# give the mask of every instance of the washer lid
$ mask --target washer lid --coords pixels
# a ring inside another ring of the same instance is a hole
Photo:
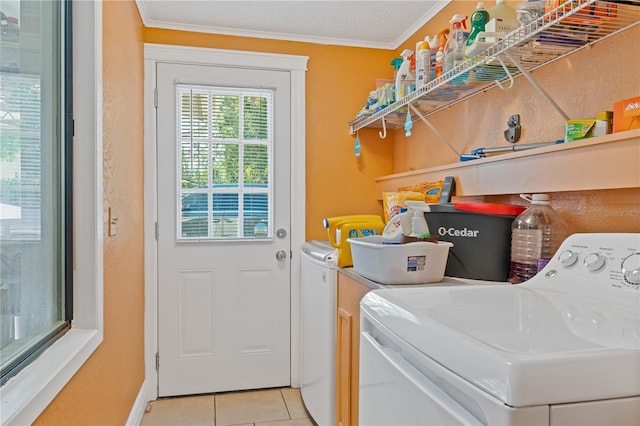
[[[638,309],[633,304],[622,305],[547,289],[532,289],[525,286],[496,286],[477,287],[448,287],[382,290],[371,291],[361,302],[362,309],[406,342],[449,369],[509,405],[516,407],[640,395],[640,323]]]

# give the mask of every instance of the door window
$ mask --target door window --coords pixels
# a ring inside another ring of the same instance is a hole
[[[272,214],[273,192],[272,188],[273,114],[273,91],[264,89],[234,88],[181,84],[176,85],[177,115],[176,119],[178,159],[177,206],[177,240],[208,240],[265,239],[272,238]]]

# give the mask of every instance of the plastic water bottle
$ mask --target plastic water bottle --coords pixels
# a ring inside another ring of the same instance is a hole
[[[531,206],[518,216],[512,223],[512,232],[511,255],[509,278],[512,284],[517,284],[528,280],[537,274],[550,260],[569,233],[567,224],[550,205],[548,194],[520,194],[521,198],[531,202]]]

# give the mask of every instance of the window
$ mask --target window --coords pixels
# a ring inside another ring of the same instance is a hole
[[[271,90],[214,87],[177,84],[176,88],[177,114],[177,147],[180,160],[178,178],[178,239],[263,239],[272,237],[272,178],[270,174],[272,159],[273,135],[273,94]]]
[[[0,4],[0,170],[0,368],[2,384],[29,363],[70,328],[72,311],[72,202],[71,114],[71,82],[71,4],[63,1],[33,1],[3,0]]]

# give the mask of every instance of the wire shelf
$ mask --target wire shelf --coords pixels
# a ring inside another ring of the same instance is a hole
[[[389,106],[371,115],[357,118],[349,123],[350,133],[354,134],[360,129],[368,127],[396,129],[404,126],[409,103],[413,106],[425,117],[495,86],[511,85],[513,79],[595,43],[640,23],[640,0],[607,1],[591,0],[568,0],[557,8],[534,21],[511,32],[483,51],[417,90]],[[413,122],[420,118],[412,114]]]

